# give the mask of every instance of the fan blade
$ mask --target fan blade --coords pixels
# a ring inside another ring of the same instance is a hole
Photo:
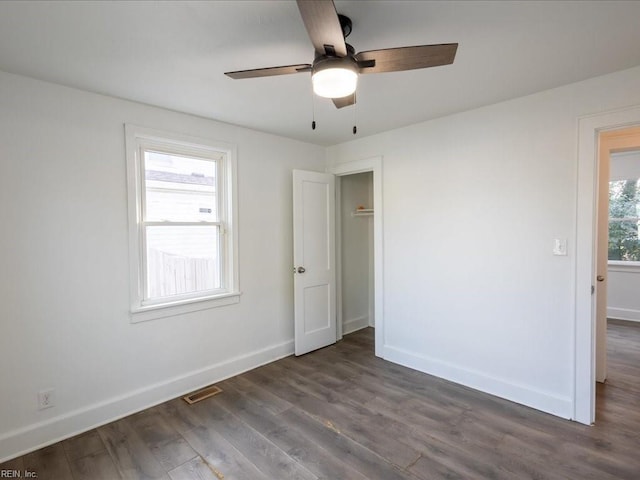
[[[297,0],[297,4],[303,20],[306,29],[316,52],[321,55],[325,55],[341,57],[347,56],[347,50],[337,12],[334,4],[332,0]]]
[[[453,63],[456,53],[458,45],[456,42],[451,44],[440,44],[404,47],[359,52],[355,57],[358,62],[364,61],[375,60],[375,65],[372,67],[366,67],[359,69],[362,74],[401,71],[445,65]]]
[[[355,104],[356,102],[356,96],[355,91],[354,93],[348,96],[340,98],[333,98],[332,100],[334,104],[338,109]]]
[[[236,72],[225,72],[225,75],[234,79],[235,80],[239,80],[243,78],[270,77],[277,75],[287,75],[291,73],[311,72],[311,66],[307,63],[303,63],[299,65],[287,65],[283,67],[256,68],[252,70],[239,70]]]

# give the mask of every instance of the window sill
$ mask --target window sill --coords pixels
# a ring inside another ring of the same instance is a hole
[[[179,315],[187,313],[239,303],[241,292],[234,292],[232,293],[222,294],[205,298],[192,299],[171,303],[132,308],[130,315],[130,319],[131,323],[138,323],[156,319]]]
[[[618,272],[633,273],[640,273],[640,262],[622,261],[608,261],[608,271]]]

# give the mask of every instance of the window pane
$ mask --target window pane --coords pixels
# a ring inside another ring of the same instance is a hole
[[[219,238],[219,226],[154,226],[146,228],[147,250],[146,254],[147,264],[147,298],[151,299],[217,289],[221,288]]]
[[[614,221],[609,222],[609,253],[608,260],[633,261],[640,261],[640,235],[639,237],[640,223],[636,220]]]
[[[216,162],[212,160],[206,160],[149,151],[145,151],[145,162],[144,160],[146,190],[145,195],[145,221],[218,221],[216,183]]]
[[[609,185],[609,233],[608,256],[609,260],[634,261],[640,261],[640,246],[639,233],[640,225],[638,219],[640,215],[640,183],[638,179],[611,181]]]

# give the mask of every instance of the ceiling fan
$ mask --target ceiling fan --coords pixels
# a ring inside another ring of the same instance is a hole
[[[333,0],[296,0],[305,26],[315,50],[315,57],[312,64],[301,64],[228,72],[224,74],[234,79],[241,79],[290,74],[305,72],[311,72],[314,94],[331,99],[338,109],[356,103],[355,93],[359,74],[390,72],[409,70],[445,65],[453,63],[458,43],[411,46],[367,51],[356,53],[353,47],[344,41],[351,32],[352,22],[347,16],[337,14]]]

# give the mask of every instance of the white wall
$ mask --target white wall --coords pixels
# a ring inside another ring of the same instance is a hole
[[[373,260],[372,240],[373,234],[373,216],[351,216],[353,212],[360,206],[367,208],[373,208],[373,172],[359,173],[340,177],[341,199],[340,203],[341,207],[341,262],[342,318],[344,334],[369,326],[373,320],[372,310],[373,294],[372,270]]]
[[[0,461],[291,352],[293,336],[291,258],[291,169],[324,170],[325,149],[195,117],[0,73],[0,366]],[[573,304],[577,150],[576,117],[640,103],[640,68],[633,69],[339,145],[328,149],[330,164],[384,155],[385,357],[562,416],[571,417],[573,374]],[[129,323],[126,185],[123,126],[124,122],[237,144],[239,161],[240,264],[241,302],[236,305],[137,324]],[[37,411],[37,390],[56,388],[56,408]],[[553,238],[568,238],[570,249],[568,257],[552,257]]]
[[[577,117],[640,103],[640,67],[349,142],[329,148],[330,165],[383,155],[385,327],[382,352],[385,358],[564,417],[573,417],[575,268],[577,161]],[[552,256],[553,239],[568,238],[569,256]]]
[[[608,268],[607,299],[607,317],[625,320],[640,321],[640,265],[632,265],[610,264]],[[640,151],[616,153],[611,155],[611,161],[610,176],[611,180],[622,180],[636,178],[640,178]]]
[[[132,412],[292,352],[293,344],[291,169],[325,170],[324,148],[169,111],[0,73],[0,324],[0,460]],[[124,122],[152,128],[237,144],[238,151],[240,304],[136,324],[129,323],[129,283]],[[37,391],[55,387],[56,407],[37,411]]]

